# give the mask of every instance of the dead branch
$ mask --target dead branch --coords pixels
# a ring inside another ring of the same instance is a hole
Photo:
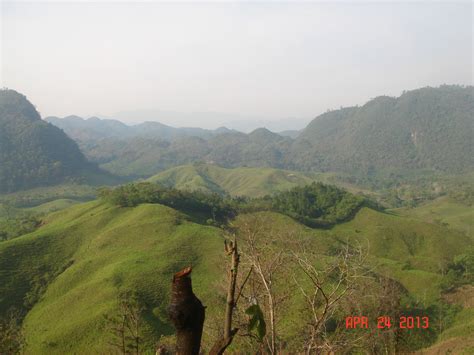
[[[225,250],[227,254],[231,256],[231,266],[229,272],[229,284],[228,284],[224,326],[224,332],[223,337],[216,342],[209,353],[211,355],[221,355],[231,343],[238,330],[237,328],[232,329],[232,321],[234,309],[237,303],[237,299],[239,298],[240,294],[235,298],[237,278],[238,274],[238,268],[240,261],[240,256],[238,252],[237,243],[235,237],[234,240],[229,242],[225,241]]]

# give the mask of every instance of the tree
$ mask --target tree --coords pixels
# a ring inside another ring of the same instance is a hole
[[[246,277],[237,291],[237,282],[239,274],[240,255],[238,249],[236,236],[234,232],[232,241],[225,240],[225,248],[226,254],[231,258],[230,266],[228,272],[228,279],[226,303],[223,333],[219,340],[215,343],[210,352],[210,355],[219,355],[223,353],[232,342],[234,337],[240,328],[232,328],[232,324],[233,316],[244,287],[252,273],[253,269],[254,268],[250,267]]]
[[[245,258],[245,263],[248,264],[253,271],[251,279],[247,286],[247,297],[251,306],[263,309],[268,319],[267,323],[269,330],[264,339],[268,352],[275,355],[278,351],[277,336],[277,316],[278,308],[282,302],[286,299],[290,291],[289,289],[277,291],[276,286],[278,282],[284,280],[283,272],[288,261],[288,254],[283,246],[275,243],[276,238],[280,241],[291,241],[294,237],[287,235],[286,231],[283,231],[271,228],[272,224],[268,217],[261,214],[243,216],[238,222],[238,229],[239,237],[243,244],[242,254]],[[251,314],[257,315],[259,312],[251,312]]]
[[[304,312],[308,317],[307,326],[304,332],[304,350],[306,354],[321,353],[329,353],[336,350],[328,336],[327,329],[336,312],[340,306],[343,299],[351,296],[357,288],[358,281],[366,272],[363,267],[365,260],[360,249],[355,250],[346,244],[337,255],[330,257],[316,253],[303,247],[298,251],[292,251],[292,257],[298,267],[297,271],[303,274],[303,278],[293,275],[294,281],[304,298],[305,303]],[[341,346],[340,338],[338,345]]]
[[[118,309],[115,315],[105,317],[109,324],[113,339],[110,344],[123,354],[139,354],[141,350],[140,348],[141,342],[141,335],[142,313],[144,309],[139,303],[137,295],[130,292],[126,292],[119,295],[117,302],[118,304]]]

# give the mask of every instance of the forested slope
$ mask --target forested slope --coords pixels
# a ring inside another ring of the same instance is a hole
[[[251,167],[269,167],[309,172],[334,172],[346,175],[355,182],[375,182],[387,184],[416,179],[420,174],[432,177],[438,174],[456,174],[470,172],[474,167],[474,145],[472,141],[474,126],[474,108],[473,87],[449,86],[445,85],[437,88],[428,87],[406,92],[399,97],[380,96],[369,101],[362,106],[343,108],[325,113],[315,118],[295,139],[278,135],[262,128],[248,134],[237,132],[226,132],[208,137],[195,135],[176,137],[170,140],[146,137],[96,140],[81,144],[81,148],[89,158],[114,174],[145,177],[175,166],[201,161],[229,168],[246,166]]]
[[[88,162],[74,141],[58,128],[41,120],[40,116],[33,105],[22,95],[12,90],[0,90],[0,193],[9,192],[47,185],[51,185],[63,182],[69,179],[70,181],[79,180],[87,175],[95,175],[99,176],[102,174],[96,166]]]
[[[474,87],[442,86],[438,88],[424,88],[407,92],[397,98],[384,96],[373,99],[361,107],[346,108],[326,113],[314,119],[298,137],[293,145],[291,154],[293,163],[296,167],[312,169],[316,167],[320,169],[362,174],[368,176],[384,170],[392,170],[399,173],[409,169],[424,169],[448,172],[466,172],[474,169],[474,147],[472,140],[474,129]]]

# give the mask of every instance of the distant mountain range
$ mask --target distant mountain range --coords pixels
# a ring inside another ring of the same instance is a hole
[[[236,114],[221,112],[214,112],[210,111],[204,112],[185,112],[167,111],[155,109],[139,109],[135,110],[122,111],[108,117],[99,116],[99,118],[111,118],[119,120],[126,123],[135,122],[157,121],[172,126],[177,127],[190,126],[189,122],[193,122],[193,126],[196,125],[203,128],[207,128],[219,126],[223,126],[246,133],[248,133],[258,128],[264,127],[274,132],[290,130],[301,130],[311,121],[311,117],[303,118],[294,117],[284,118],[279,118],[251,115]]]
[[[198,137],[206,139],[218,134],[232,132],[237,132],[223,127],[213,130],[189,127],[177,128],[173,127],[157,122],[146,122],[135,125],[127,125],[118,120],[110,119],[100,119],[96,117],[85,119],[74,115],[61,118],[50,116],[45,118],[45,121],[49,122],[62,129],[72,138],[78,141],[91,141],[106,138],[119,138],[124,139],[137,137],[150,138],[157,138],[167,140],[171,140],[179,137],[188,136]]]
[[[0,106],[0,172],[3,191],[57,181],[66,176],[74,176],[89,164],[73,142],[65,135],[63,131],[79,143],[79,147],[88,159],[111,173],[129,178],[147,177],[175,166],[201,162],[230,168],[241,167],[268,167],[308,172],[337,172],[350,177],[356,183],[377,179],[385,182],[398,181],[421,174],[443,173],[456,174],[474,171],[474,87],[444,86],[437,88],[429,87],[406,92],[398,98],[383,96],[371,100],[361,107],[350,107],[325,113],[317,117],[302,131],[289,131],[278,134],[264,128],[257,129],[248,134],[225,128],[210,130],[199,128],[175,128],[156,122],[146,122],[131,127],[116,120],[92,118],[85,120],[76,116],[71,116],[61,119],[54,117],[45,118],[49,124],[41,120],[33,106],[21,95],[11,90],[2,91]],[[52,125],[57,125],[62,131]]]
[[[172,140],[167,140],[159,138],[152,138],[136,137],[128,139],[104,139],[96,141],[80,142],[80,146],[90,160],[96,162],[105,169],[117,175],[132,177],[147,177],[171,167],[198,162],[205,162],[227,167],[250,166],[254,167],[273,166],[280,166],[282,162],[279,150],[286,146],[291,146],[292,138],[282,136],[261,128],[249,134],[238,132],[232,132],[217,134],[207,139],[194,136],[182,136]]]
[[[113,173],[123,175],[148,176],[174,166],[200,161],[216,164],[225,167],[270,167],[304,171],[334,171],[354,176],[358,182],[378,178],[390,181],[427,172],[458,173],[472,171],[474,167],[473,121],[474,113],[473,87],[449,86],[445,85],[438,88],[424,88],[406,92],[398,98],[383,96],[371,100],[361,107],[350,107],[327,112],[317,117],[302,131],[289,131],[276,134],[262,127],[248,134],[227,130],[215,131],[201,130],[187,131],[185,135],[183,129],[170,129],[181,134],[151,134],[147,136],[143,134],[130,138],[95,140],[80,145],[88,157]]]

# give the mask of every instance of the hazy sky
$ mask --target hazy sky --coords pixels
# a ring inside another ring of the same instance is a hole
[[[364,103],[371,98],[382,94],[399,95],[403,90],[446,83],[472,84],[473,48],[472,3],[432,3],[289,3],[253,2],[237,3],[75,2],[3,2],[1,16],[2,28],[0,85],[22,92],[36,105],[42,116],[52,115],[63,116],[73,114],[89,117],[98,114],[110,116],[123,111],[150,109],[183,112],[218,112],[277,120],[290,117],[312,118],[328,109]],[[222,124],[213,114],[208,120],[201,115],[193,121],[192,115],[186,115],[182,122],[164,121],[169,124],[211,127]]]

